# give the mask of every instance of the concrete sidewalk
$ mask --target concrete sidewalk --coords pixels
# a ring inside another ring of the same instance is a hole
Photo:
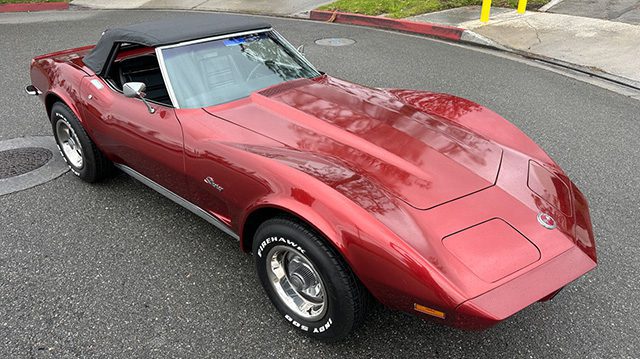
[[[224,11],[244,13],[263,14],[285,16],[294,16],[300,13],[314,9],[331,1],[323,0],[111,0],[107,1],[101,0],[71,0],[72,5],[87,7],[97,9],[170,9],[193,10]]]
[[[555,59],[597,72],[609,74],[615,78],[620,77],[623,82],[640,87],[640,26],[614,21],[545,12],[527,12],[521,15],[510,9],[492,8],[491,20],[487,23],[479,22],[480,7],[474,6],[415,16],[408,20],[441,23],[470,30],[485,37],[506,48],[521,51],[548,58]]]

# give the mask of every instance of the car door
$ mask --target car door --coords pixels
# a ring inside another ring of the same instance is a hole
[[[115,163],[127,166],[153,182],[181,196],[185,193],[183,142],[182,128],[171,102],[159,67],[154,48],[132,43],[115,43],[106,65],[100,74],[89,76],[84,79],[80,89],[86,126],[96,143]],[[145,95],[146,103],[140,98],[129,98],[123,94],[123,85],[129,82],[143,82],[146,86]]]
[[[185,190],[182,128],[173,108],[159,103],[150,103],[156,111],[151,114],[141,99],[126,97],[120,92],[109,86],[104,79],[95,76],[85,78],[81,88],[81,94],[84,104],[84,117],[91,134],[99,146],[115,162],[129,167],[162,186],[183,197]]]

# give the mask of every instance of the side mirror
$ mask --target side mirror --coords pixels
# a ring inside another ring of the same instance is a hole
[[[123,92],[126,97],[131,98],[138,98],[142,100],[147,107],[148,110],[151,114],[155,113],[155,109],[149,105],[149,104],[145,99],[146,93],[145,95],[146,85],[141,82],[128,82],[123,85]]]
[[[304,52],[304,45],[299,45],[301,46],[298,46],[296,50],[304,56],[305,55]]]
[[[146,86],[144,83],[138,82],[128,82],[123,85],[123,91],[125,96],[131,98],[142,98],[145,96],[144,91],[146,90]]]

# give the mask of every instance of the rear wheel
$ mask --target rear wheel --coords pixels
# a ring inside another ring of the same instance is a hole
[[[274,305],[289,323],[303,333],[316,338],[329,341],[341,339],[347,335],[361,323],[364,317],[368,298],[368,293],[339,255],[323,241],[319,235],[302,223],[288,218],[275,218],[262,223],[256,232],[253,243],[253,252],[256,259],[256,269],[260,280],[268,296]]]
[[[82,179],[88,182],[95,182],[107,176],[111,171],[111,165],[108,159],[99,151],[82,126],[80,122],[72,111],[64,103],[58,102],[52,106],[51,115],[51,121],[54,135],[58,148],[64,159],[73,173]]]

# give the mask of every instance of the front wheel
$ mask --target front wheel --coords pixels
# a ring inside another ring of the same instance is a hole
[[[256,269],[260,280],[270,300],[287,321],[300,331],[312,337],[328,341],[341,339],[347,335],[361,323],[365,313],[368,293],[339,255],[323,241],[319,235],[302,223],[288,218],[274,218],[261,224],[256,232],[253,243],[253,252],[256,259]]]
[[[51,113],[51,120],[54,136],[58,147],[64,159],[73,173],[85,181],[90,182],[95,182],[107,176],[111,170],[111,164],[99,150],[90,138],[73,112],[64,103],[58,102],[52,106]]]

